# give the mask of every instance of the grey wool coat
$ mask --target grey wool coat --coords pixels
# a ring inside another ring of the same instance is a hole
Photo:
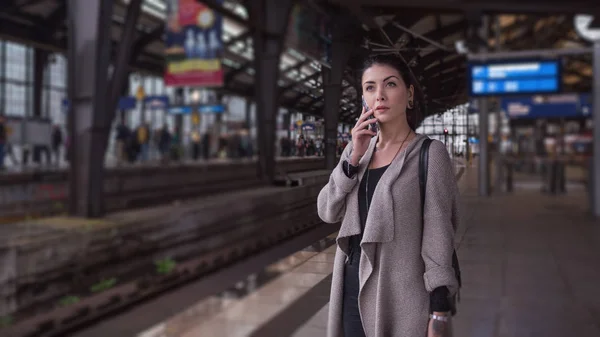
[[[359,274],[359,309],[363,326],[367,337],[419,337],[426,336],[429,317],[429,293],[439,286],[447,286],[452,295],[457,291],[457,282],[452,265],[454,234],[458,220],[458,190],[452,164],[444,144],[434,139],[430,147],[429,163],[424,213],[422,218],[418,175],[419,153],[422,143],[426,136],[417,135],[406,148],[396,156],[379,181],[374,192],[362,239]],[[343,173],[342,162],[349,159],[352,143],[348,144],[337,167],[333,170],[328,183],[320,192],[318,199],[318,213],[323,222],[334,223],[341,221],[334,264],[328,322],[328,337],[343,337],[342,312],[344,267],[349,253],[349,237],[361,233],[358,203],[359,181],[366,169],[375,148],[377,137],[373,137],[367,151],[359,163],[359,173],[351,179]]]

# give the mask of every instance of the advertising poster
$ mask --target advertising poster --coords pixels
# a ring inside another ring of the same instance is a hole
[[[219,87],[223,85],[223,72],[221,60],[223,50],[222,35],[222,27],[223,23],[222,16],[197,0],[167,0],[167,19],[165,51],[166,65],[164,79],[166,86],[173,86]],[[217,3],[222,4],[223,0],[216,0]]]

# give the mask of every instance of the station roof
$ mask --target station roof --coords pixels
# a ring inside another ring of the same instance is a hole
[[[466,40],[468,22],[466,14],[478,10],[499,13],[507,12],[504,8],[528,14],[501,14],[496,25],[492,25],[487,43],[490,49],[515,50],[565,48],[588,46],[574,31],[571,11],[592,12],[597,0],[549,1],[484,1],[452,2],[437,0],[420,0],[411,4],[403,3],[400,9],[396,0],[335,0],[331,1],[310,1],[311,5],[326,11],[335,2],[357,17],[357,24],[362,26],[365,37],[362,50],[352,58],[342,84],[341,121],[352,122],[360,109],[355,71],[364,53],[400,53],[419,82],[418,89],[427,115],[443,112],[467,101],[465,57],[456,51],[455,41]],[[66,51],[66,0],[3,0],[0,4],[0,37],[45,49],[62,52]],[[253,56],[251,30],[238,22],[247,20],[248,14],[240,1],[225,0],[223,8],[226,12],[223,37],[226,48],[223,61],[226,80],[224,92],[249,97],[253,96]],[[281,106],[308,114],[321,116],[324,104],[322,92],[321,63],[313,60],[293,48],[286,48],[280,60],[281,73],[279,83],[283,91]],[[162,76],[164,64],[164,22],[166,5],[164,0],[144,0],[143,13],[138,21],[136,41],[134,47],[135,60],[132,64],[133,69]],[[563,82],[565,91],[585,92],[590,90],[592,74],[591,54],[565,57]],[[115,0],[112,31],[113,40],[116,46],[120,37],[129,0]]]

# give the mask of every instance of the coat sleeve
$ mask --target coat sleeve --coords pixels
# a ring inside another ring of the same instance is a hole
[[[344,160],[349,160],[352,147],[352,142],[349,142],[343,152],[340,160],[338,164],[334,169],[331,174],[328,182],[319,193],[317,202],[318,214],[322,221],[329,223],[335,223],[341,221],[345,212],[346,206],[346,196],[354,187],[358,181],[357,175],[349,179],[343,171],[342,164]]]
[[[452,263],[452,258],[454,250],[454,236],[458,219],[458,189],[453,166],[445,145],[439,141],[435,140],[430,144],[427,181],[425,197],[422,248],[422,255],[425,265],[424,281],[426,289],[430,292],[439,287],[446,286],[452,295],[456,292],[458,285]]]

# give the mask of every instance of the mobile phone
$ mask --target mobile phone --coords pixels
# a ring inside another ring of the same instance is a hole
[[[378,126],[376,121],[372,123],[371,123],[369,128],[371,131],[378,132]],[[369,110],[369,108],[363,96],[362,99],[362,104],[365,109],[365,112]],[[376,118],[372,115],[371,115],[366,119],[374,119]]]

